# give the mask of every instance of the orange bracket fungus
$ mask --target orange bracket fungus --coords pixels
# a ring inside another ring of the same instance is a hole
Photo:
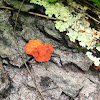
[[[29,40],[29,42],[25,45],[24,49],[25,49],[26,54],[32,55],[35,59],[36,61],[40,62],[44,62],[50,60],[51,54],[52,53],[54,49],[53,50],[53,46],[48,43],[46,43],[42,44],[42,42],[38,40]]]

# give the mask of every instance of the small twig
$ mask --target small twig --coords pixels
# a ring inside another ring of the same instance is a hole
[[[65,21],[63,20],[52,17],[49,17],[45,15],[32,12],[27,12],[23,11],[23,12],[37,16],[42,17],[48,19],[56,20],[61,21]],[[0,6],[0,8],[5,9],[14,10],[16,10],[10,7]]]
[[[14,9],[10,7],[0,6],[0,8],[5,9],[14,10]]]
[[[16,27],[19,14],[20,11],[25,0],[22,1],[24,2],[22,2],[18,11],[17,16],[15,21],[14,32],[14,37],[17,48],[20,55],[21,56],[24,63],[27,69],[27,70],[32,78],[32,80],[33,80],[35,85],[39,92],[43,100],[44,100],[44,97],[40,89],[36,83],[35,76],[34,77],[29,69],[28,65],[27,65],[25,60],[24,59],[23,55],[20,50],[19,47],[18,43],[16,39],[16,34],[15,30],[16,32]]]
[[[71,5],[70,6],[82,13],[95,21],[100,24],[100,21],[99,21],[93,17],[83,11],[79,10],[81,9],[76,8]]]
[[[96,12],[89,8],[88,9],[94,13],[98,16],[99,16]]]
[[[18,11],[17,16],[15,22],[14,29],[14,33],[15,33],[17,22],[19,14],[20,11],[25,0],[23,0]]]
[[[0,66],[2,70],[3,74],[6,79],[7,76],[7,71],[6,73],[5,69],[1,63]]]
[[[96,7],[88,2],[84,0],[84,2],[88,4],[92,7],[98,10],[99,12],[100,10],[100,9]]]
[[[48,16],[36,13],[32,12],[27,12],[30,14],[42,17],[49,19],[61,21],[63,21],[63,20],[52,17],[48,17]]]
[[[92,10],[93,9],[87,8],[94,13],[99,16],[97,13]],[[84,4],[83,4],[78,0],[74,0],[76,1],[84,6]],[[82,1],[86,3],[84,0]],[[94,6],[92,4],[89,5]],[[94,5],[95,9],[97,8],[95,7]],[[88,2],[87,1],[87,3],[88,3]]]
[[[84,13],[84,14],[92,19],[100,24],[100,21],[99,21],[93,17],[86,13]]]
[[[100,9],[91,4],[85,0],[82,1],[85,3],[86,3],[97,10],[100,11]],[[78,0],[74,0],[77,1],[78,3],[82,3]]]
[[[52,17],[48,17],[48,16],[36,13],[32,12],[26,12],[33,15],[38,16],[45,18],[54,20],[63,21],[63,20]],[[100,21],[99,21],[86,13],[72,6],[73,8],[83,13],[95,21],[99,23],[100,23]],[[10,7],[0,6],[0,8],[12,10],[16,10]],[[71,5],[70,4],[70,6],[71,6]]]

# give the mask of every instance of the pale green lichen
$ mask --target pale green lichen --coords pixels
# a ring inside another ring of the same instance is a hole
[[[70,32],[66,33],[66,35],[68,35],[71,41],[75,42],[75,40],[78,40],[80,45],[84,47],[87,47],[87,49],[93,49],[95,46],[96,48],[97,39],[100,39],[100,32],[99,32],[94,29],[92,29],[88,26],[90,26],[90,22],[89,24],[84,18],[84,14],[80,13],[75,11],[75,9],[73,8],[80,8],[81,9],[85,11],[86,9],[87,11],[87,7],[85,5],[84,7],[79,4],[77,4],[72,0],[67,0],[68,5],[72,5],[70,6],[69,6],[65,6],[63,3],[63,0],[60,0],[54,3],[50,3],[46,0],[30,0],[31,3],[37,4],[42,6],[46,9],[45,14],[49,16],[50,17],[54,16],[53,15],[57,18],[62,20],[64,21],[54,21],[56,29],[57,29],[61,32],[63,32],[67,30]],[[100,47],[97,47],[98,48],[96,49],[100,51]],[[83,32],[79,31],[81,30],[85,31]],[[94,33],[96,32],[97,34],[95,35]],[[74,6],[74,7],[71,7],[71,6]]]
[[[82,14],[78,12],[79,13],[75,12],[75,11],[72,7],[66,6],[61,2],[64,0],[59,0],[58,2],[54,3],[50,3],[46,0],[32,0],[29,2],[44,6],[46,10],[45,12],[47,16],[48,15],[50,17],[52,17],[54,14],[56,18],[63,20],[64,21],[57,21],[53,22],[55,23],[56,30],[57,29],[61,32],[66,31],[66,29],[70,32],[65,35],[68,35],[71,41],[75,42],[75,40],[78,40],[81,46],[86,47],[88,48],[86,49],[93,49],[95,47],[96,41],[94,41],[94,37],[93,34],[88,34],[87,32],[83,33],[77,31],[87,28],[87,26],[88,28],[90,24],[83,18],[84,16],[84,14]],[[73,0],[68,0],[69,6],[71,3],[71,6],[74,6],[76,8],[80,8],[84,10],[88,9],[86,8],[88,7],[82,7],[81,5],[77,4],[74,2],[71,1]],[[90,29],[92,33],[92,31],[94,30]],[[75,14],[72,14],[73,13]]]
[[[100,58],[96,58],[96,57],[92,55],[92,53],[88,51],[87,53],[86,51],[86,55],[93,61],[94,61],[95,66],[99,66],[100,64]]]
[[[90,49],[91,46],[91,50],[94,46],[95,48],[96,41],[91,41],[95,38],[91,35],[93,34],[88,34],[85,32],[79,32],[75,31],[73,32],[71,28],[69,33],[66,34],[70,37],[70,40],[74,42],[76,41],[74,40],[78,40],[81,46],[83,47],[87,47],[87,49]]]
[[[99,52],[100,50],[100,46],[97,46],[96,48]]]

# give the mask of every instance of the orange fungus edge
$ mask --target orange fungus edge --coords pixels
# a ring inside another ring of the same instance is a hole
[[[52,45],[48,43],[42,44],[42,42],[38,40],[30,40],[25,46],[24,48],[26,53],[27,54],[32,55],[35,59],[36,61],[40,62],[44,62],[50,60],[51,54],[54,50],[53,46]]]

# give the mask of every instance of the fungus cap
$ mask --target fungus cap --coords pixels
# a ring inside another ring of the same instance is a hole
[[[53,50],[53,46],[48,43],[42,44],[42,42],[38,40],[30,40],[25,46],[24,48],[26,52],[26,54],[32,55],[35,59],[36,61],[40,62],[44,62],[50,60],[51,54],[52,53],[54,49]]]

